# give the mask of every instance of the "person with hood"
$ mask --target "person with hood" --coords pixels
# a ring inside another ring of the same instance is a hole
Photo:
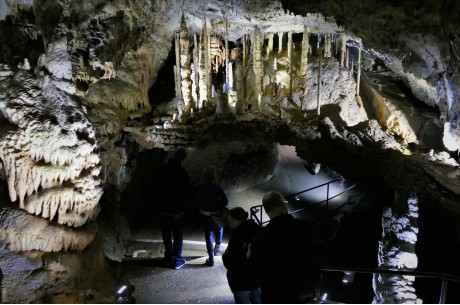
[[[248,214],[242,207],[237,207],[230,210],[228,220],[229,228],[233,230],[226,250],[222,257],[223,263],[227,270],[227,276],[228,282],[235,299],[235,303],[240,304],[261,304],[259,283],[255,276],[249,269],[246,253],[254,237],[261,228],[252,219],[248,219]]]

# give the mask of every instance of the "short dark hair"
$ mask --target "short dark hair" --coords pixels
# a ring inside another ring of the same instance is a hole
[[[279,207],[284,207],[284,202],[285,202],[284,198],[281,194],[277,192],[272,191],[265,194],[262,200],[263,206],[266,212],[273,210]]]
[[[177,149],[174,155],[174,159],[178,161],[184,161],[187,156],[187,152],[186,152],[185,148],[181,148]]]
[[[242,221],[246,220],[248,217],[248,212],[246,212],[243,208],[239,207],[232,208],[229,212],[230,217],[237,220]]]

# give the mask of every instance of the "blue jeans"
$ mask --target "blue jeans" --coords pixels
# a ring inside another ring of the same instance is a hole
[[[172,261],[173,257],[176,259],[182,258],[183,238],[183,213],[174,214],[160,213],[160,226],[162,233],[163,242],[165,247],[165,257],[166,261]]]
[[[203,222],[205,234],[205,238],[207,250],[208,253],[213,253],[214,251],[214,238],[216,244],[219,245],[222,243],[223,231],[223,227],[220,227],[210,216],[206,216],[202,215]]]
[[[242,291],[236,291],[232,290],[233,296],[234,294],[234,299],[236,304],[260,304],[261,302],[261,293],[260,288],[255,288],[257,289]]]

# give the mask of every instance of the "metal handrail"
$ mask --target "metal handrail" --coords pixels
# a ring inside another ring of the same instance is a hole
[[[311,188],[298,192],[283,197],[286,199],[299,195],[306,192],[311,191],[324,186],[327,186],[326,195],[326,199],[319,202],[314,203],[299,209],[288,213],[293,214],[314,206],[321,204],[326,202],[326,211],[329,212],[329,201],[339,196],[353,188],[359,184],[357,182],[343,191],[329,198],[329,184],[342,180],[344,178],[338,178]],[[263,216],[262,209],[262,205],[258,205],[250,208],[251,219],[255,219],[257,223],[262,226],[270,221],[262,221]],[[260,218],[257,215],[259,212]]]
[[[395,270],[370,269],[362,268],[354,268],[332,267],[324,267],[320,269],[320,284],[317,292],[316,301],[321,302],[320,298],[321,292],[321,284],[323,277],[324,272],[350,272],[368,274],[386,274],[399,275],[410,276],[435,279],[442,280],[442,282],[439,300],[439,304],[445,304],[447,291],[447,285],[449,281],[454,282],[460,283],[460,276],[457,276],[448,274],[432,272],[405,271]]]

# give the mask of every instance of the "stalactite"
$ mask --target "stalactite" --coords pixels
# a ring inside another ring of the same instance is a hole
[[[273,53],[273,45],[274,33],[268,33],[268,40],[267,55],[269,55],[272,51]]]
[[[202,108],[204,105],[204,101],[209,101],[208,91],[207,89],[208,85],[207,64],[206,66],[207,58],[207,40],[206,21],[199,41],[200,48],[199,55],[199,72],[200,70],[199,77],[199,108]]]
[[[349,51],[347,46],[345,44],[345,68],[348,69],[349,65]]]
[[[236,81],[237,101],[235,106],[236,114],[240,115],[244,113],[244,107],[245,109],[244,100],[244,74],[242,61],[240,57],[241,56],[238,56],[235,61],[236,69]]]
[[[361,73],[361,47],[358,47],[358,56],[357,69],[356,86],[356,96],[358,96],[360,95],[359,92]]]
[[[243,67],[243,70],[246,71],[247,63],[247,39],[246,34],[244,34],[242,40],[243,38],[243,59],[242,63]]]
[[[331,44],[331,38],[330,34],[325,34],[324,37],[324,58],[328,58],[332,57]]]
[[[342,33],[340,35],[339,41],[340,39],[340,66],[343,67],[344,65],[346,49],[347,48],[346,43],[346,35]]]
[[[183,104],[181,105],[183,113],[185,116],[185,118],[179,118],[183,120],[187,118],[190,114],[190,110],[195,107],[194,103],[191,97],[191,81],[190,52],[189,47],[190,43],[189,40],[188,31],[184,17],[182,20],[180,31],[180,70],[181,82],[182,98]]]
[[[308,67],[308,51],[309,47],[308,36],[308,29],[307,25],[304,25],[303,36],[302,42],[301,59],[300,75],[303,79],[307,77]]]
[[[282,45],[284,32],[278,32],[278,53],[281,53],[282,51]]]
[[[194,34],[194,49],[193,53],[194,73],[194,83],[192,87],[192,89],[194,85],[195,103],[198,109],[199,107],[199,101],[200,101],[199,97],[200,93],[199,88],[199,62],[198,58],[199,58],[198,52],[199,48],[197,36],[198,35]]]
[[[320,102],[321,84],[321,79],[322,61],[322,49],[320,44],[319,43],[318,56],[318,83],[317,102],[317,114],[319,117],[320,113]]]
[[[205,62],[206,68],[207,91],[207,101],[211,101],[210,100],[212,96],[212,74],[211,53],[211,36],[209,32],[209,30],[206,35],[206,39],[205,43],[206,49],[205,55],[206,53],[206,58]]]
[[[230,72],[230,53],[229,49],[228,32],[228,20],[226,20],[225,23],[225,70],[226,76],[227,100],[230,104],[230,97],[231,99],[230,92]]]
[[[228,87],[229,91],[235,90],[234,89],[234,79],[233,66],[233,62],[229,60],[229,65],[228,69],[229,77],[228,76],[229,82]]]
[[[352,77],[354,73],[354,62],[352,57],[349,71],[349,76]]]
[[[261,53],[260,32],[258,28],[259,27],[254,27],[253,38],[253,68],[255,76],[255,92],[257,97],[258,95],[258,108],[261,107],[260,102],[261,102],[262,86],[262,64]]]
[[[289,89],[288,87],[289,92],[288,93],[289,97],[292,97],[292,34],[293,34],[291,30],[288,34],[288,66],[289,84],[288,82]]]
[[[414,271],[418,264],[418,260],[415,250],[418,232],[419,232],[418,223],[419,210],[418,205],[417,191],[415,187],[409,187],[407,190],[403,187],[398,187],[395,193],[395,198],[392,205],[385,208],[382,214],[382,221],[383,231],[381,240],[379,241],[378,260],[378,268],[382,270],[391,270]],[[408,303],[417,304],[422,302],[417,297],[413,284],[415,279],[414,276],[374,274],[373,279],[373,285],[375,296],[373,302],[375,304],[403,304]]]
[[[180,98],[181,98],[181,89],[180,70],[180,40],[179,33],[176,33],[175,44],[176,66],[175,64],[174,68],[175,66],[175,73],[174,73],[176,77],[175,79],[176,81],[176,96]]]

